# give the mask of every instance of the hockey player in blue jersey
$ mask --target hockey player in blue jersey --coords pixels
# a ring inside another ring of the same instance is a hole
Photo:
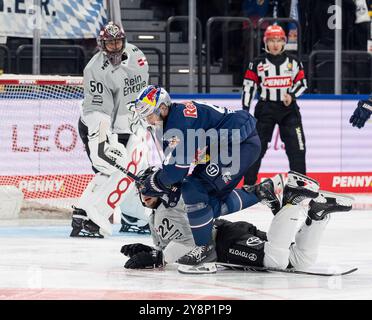
[[[372,94],[371,94],[368,100],[360,100],[358,103],[357,107],[354,111],[354,112],[349,121],[352,125],[354,127],[358,127],[359,129],[363,127],[364,127],[365,123],[370,117],[372,113]]]
[[[162,130],[163,147],[165,151],[165,159],[162,169],[149,176],[144,183],[143,192],[148,195],[169,197],[169,204],[176,203],[181,191],[196,247],[180,259],[179,263],[191,265],[213,260],[216,256],[215,249],[211,243],[211,235],[214,218],[220,216],[221,210],[221,203],[226,200],[240,181],[246,171],[257,159],[260,152],[260,141],[255,128],[256,119],[245,111],[234,111],[208,104],[192,101],[181,103],[172,103],[168,93],[162,88],[155,86],[149,86],[142,90],[136,101],[136,113],[150,125]],[[191,174],[187,175],[197,153],[203,153],[203,159],[196,159],[196,164]],[[250,194],[245,192],[240,195],[240,201],[250,201]]]

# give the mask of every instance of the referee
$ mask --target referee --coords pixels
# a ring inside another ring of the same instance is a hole
[[[278,124],[280,132],[281,139],[284,143],[290,169],[299,173],[306,174],[305,152],[306,152],[304,135],[300,112],[296,100],[307,88],[307,86],[302,63],[285,52],[286,36],[284,31],[279,25],[270,25],[266,30],[264,34],[265,53],[250,63],[248,69],[245,74],[243,85],[243,93],[242,97],[243,109],[249,111],[250,105],[257,91],[259,95],[259,100],[256,106],[254,115],[257,120],[257,128],[258,134],[261,140],[261,153],[258,159],[249,169],[245,176],[245,185],[254,185],[257,179],[257,175],[261,164],[261,161],[265,154],[269,143],[272,137],[275,125]]]

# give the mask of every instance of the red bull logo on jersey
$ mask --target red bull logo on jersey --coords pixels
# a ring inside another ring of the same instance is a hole
[[[264,79],[263,85],[264,87],[273,88],[282,88],[291,87],[292,85],[292,78],[288,76],[283,77],[283,76],[281,77],[268,77]]]

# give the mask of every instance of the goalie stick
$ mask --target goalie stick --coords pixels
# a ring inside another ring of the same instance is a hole
[[[321,272],[303,271],[292,269],[282,269],[266,267],[261,267],[249,266],[234,264],[217,262],[213,263],[207,263],[195,266],[179,265],[177,270],[181,273],[186,274],[212,274],[218,272],[218,266],[220,266],[233,270],[252,272],[276,272],[298,274],[306,275],[325,276],[341,276],[345,275],[350,274],[358,270],[358,268],[353,268],[338,272]]]
[[[141,182],[140,178],[122,166],[116,163],[116,161],[112,159],[105,154],[105,144],[107,140],[107,132],[110,125],[109,123],[105,121],[101,121],[100,125],[99,126],[99,134],[98,153],[98,157],[105,161],[125,174],[132,179],[137,182]],[[169,201],[169,198],[167,194],[163,194],[160,198],[164,200],[170,207],[174,207],[177,203]],[[176,192],[178,188],[174,186],[172,188],[172,192]]]

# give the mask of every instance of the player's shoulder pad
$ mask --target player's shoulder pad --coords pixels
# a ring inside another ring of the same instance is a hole
[[[283,53],[289,58],[299,63],[300,63],[300,61],[297,56],[291,53],[285,52]]]
[[[100,51],[93,56],[84,69],[84,76],[94,75],[94,78],[103,78],[105,69],[109,66],[110,62],[106,59],[105,58],[104,54]]]
[[[178,127],[187,127],[188,122],[198,118],[198,109],[194,102],[192,101],[186,101],[188,102],[177,103],[173,103],[171,107],[173,115],[173,119],[177,120],[178,119],[179,120]]]
[[[248,69],[255,70],[260,62],[264,62],[265,60],[265,56],[266,55],[262,54],[256,57],[248,64],[246,69]]]
[[[126,45],[125,51],[128,56],[140,57],[144,56],[144,53],[136,46],[132,44],[127,42]]]

